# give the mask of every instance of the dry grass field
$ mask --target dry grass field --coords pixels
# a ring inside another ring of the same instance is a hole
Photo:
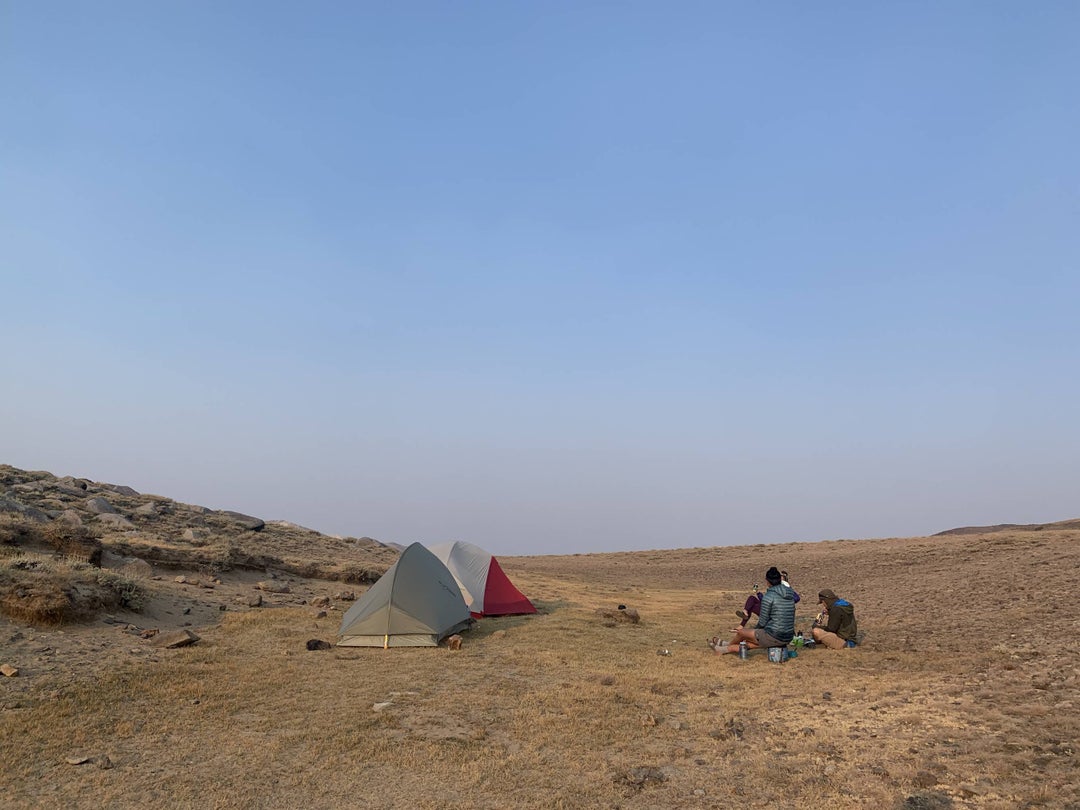
[[[762,807],[803,808],[1080,808],[1080,771],[1076,759],[1080,610],[1069,583],[1080,566],[1080,529],[1047,527],[904,539],[864,540],[571,556],[501,558],[503,568],[541,610],[534,616],[484,619],[468,632],[459,652],[440,648],[306,650],[308,639],[333,640],[347,602],[340,581],[279,573],[290,593],[270,594],[258,609],[245,604],[265,570],[190,568],[158,565],[139,582],[146,601],[138,613],[120,609],[75,623],[36,625],[0,616],[0,661],[19,668],[16,677],[0,678],[0,792],[4,807],[169,808],[663,808]],[[730,631],[749,588],[773,564],[788,569],[800,594],[799,625],[809,627],[817,591],[827,586],[854,602],[865,642],[852,651],[807,650],[785,664],[770,664],[760,651],[744,661],[707,650],[705,638]],[[194,646],[163,650],[137,631],[188,626],[202,638]],[[640,612],[640,624],[613,621],[600,613],[622,603]],[[333,604],[322,619],[310,603],[321,595]]]

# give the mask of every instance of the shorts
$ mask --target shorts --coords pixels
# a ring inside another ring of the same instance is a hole
[[[758,646],[763,648],[776,647],[783,647],[787,645],[787,642],[782,642],[761,629],[754,629],[755,640]]]

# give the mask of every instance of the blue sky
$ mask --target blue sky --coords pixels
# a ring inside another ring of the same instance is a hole
[[[0,3],[0,463],[120,483],[182,500],[389,542],[468,540],[501,554],[625,550],[922,534],[968,524],[1080,518],[1079,368],[1080,200],[1079,7],[1073,3],[830,4],[614,3]]]

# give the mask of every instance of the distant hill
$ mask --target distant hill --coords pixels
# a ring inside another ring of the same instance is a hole
[[[80,542],[99,556],[103,553],[142,559],[163,566],[199,566],[209,570],[248,569],[272,569],[307,577],[361,583],[374,581],[397,560],[399,549],[367,537],[334,537],[284,521],[270,521],[233,511],[212,509],[139,492],[132,487],[0,465],[0,545],[49,545],[56,549],[80,548]]]
[[[933,536],[984,534],[1008,531],[1033,532],[1048,530],[1057,530],[1080,529],[1080,519],[1070,519],[1065,521],[1037,524],[1000,524],[989,526],[974,526],[955,528],[937,533]]]

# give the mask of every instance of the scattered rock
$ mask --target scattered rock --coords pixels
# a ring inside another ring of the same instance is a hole
[[[923,792],[907,796],[898,806],[899,810],[950,810],[953,806],[953,800],[946,794],[938,792]]]
[[[351,591],[343,591],[337,593],[333,595],[334,600],[341,601],[355,601],[356,597],[355,592]]]
[[[287,583],[267,581],[259,581],[255,587],[265,592],[279,594],[286,594],[291,593],[290,587]]]
[[[154,646],[161,648],[172,649],[188,646],[196,643],[201,640],[198,635],[189,630],[179,630],[173,632],[161,635],[154,641]]]
[[[253,595],[248,597],[246,601],[247,606],[255,608],[262,606],[263,600],[261,593],[257,593]]]
[[[600,678],[600,684],[606,686],[610,686],[614,685],[615,681],[614,677],[610,675],[606,675]]]
[[[384,710],[392,705],[392,701],[386,701],[384,702],[380,702],[373,704],[373,710],[376,712],[380,712]]]
[[[323,608],[330,606],[330,598],[326,596],[320,596],[311,600],[310,604],[314,607]]]
[[[157,517],[157,510],[154,503],[146,503],[134,509],[134,513],[142,517]]]
[[[91,757],[87,756],[69,756],[64,760],[67,764],[75,766],[89,763],[91,761]]]
[[[650,766],[644,766],[631,769],[623,775],[616,777],[616,781],[620,781],[633,787],[642,788],[652,785],[653,786],[661,784],[667,780],[667,776],[661,768]]]
[[[116,510],[104,497],[99,496],[90,498],[85,501],[85,508],[89,511],[99,515],[106,514],[116,514]]]
[[[147,629],[140,632],[139,635],[141,638],[146,639],[153,638],[159,634],[159,630],[155,628],[153,629]]]
[[[311,651],[328,650],[332,649],[332,645],[327,641],[320,639],[311,639],[306,642],[306,650]]]
[[[451,650],[460,650],[462,643],[462,636],[455,634],[447,638],[447,647]]]
[[[7,663],[0,665],[0,675],[7,677],[15,677],[19,675],[19,669],[11,664]]]
[[[328,611],[320,609],[313,612],[313,618],[317,619],[321,619],[326,618]]]

